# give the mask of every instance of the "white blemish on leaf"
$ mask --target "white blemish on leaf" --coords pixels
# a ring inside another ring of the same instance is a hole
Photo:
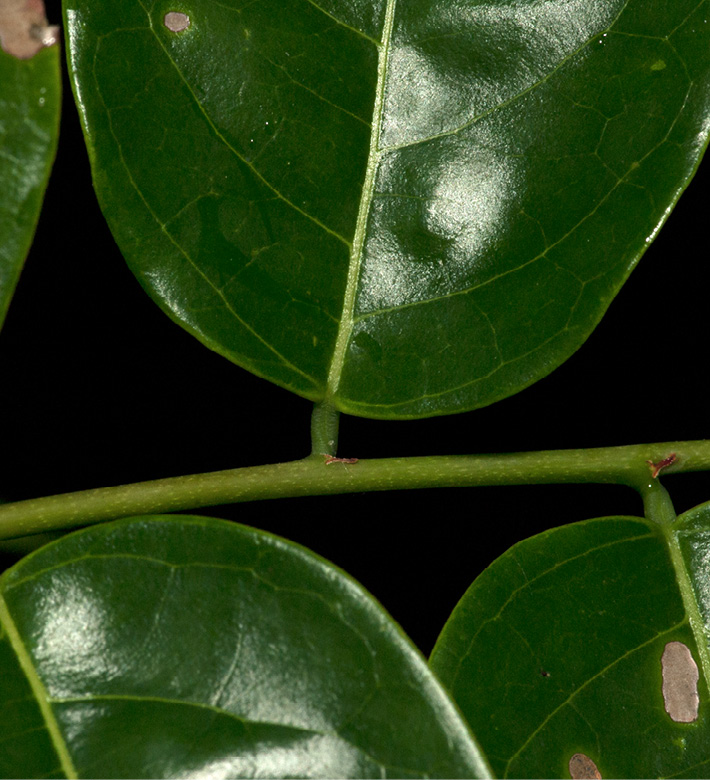
[[[19,59],[29,59],[39,52],[43,48],[56,44],[59,39],[59,28],[55,26],[50,26],[47,22],[43,0],[0,0],[0,47],[9,54]]]
[[[191,23],[188,15],[181,12],[168,12],[164,18],[164,23],[167,29],[173,32],[181,32],[189,28]]]
[[[583,753],[576,753],[571,758],[569,762],[569,770],[572,780],[602,780],[602,776],[596,766],[593,760]]]
[[[698,716],[699,700],[698,689],[699,671],[696,663],[689,648],[682,642],[674,641],[666,644],[661,660],[663,681],[662,688],[665,708],[671,719],[677,722],[686,723],[694,722]]]

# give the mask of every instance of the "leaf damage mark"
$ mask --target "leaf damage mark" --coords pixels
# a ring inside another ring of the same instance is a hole
[[[683,642],[673,641],[666,644],[661,660],[662,668],[662,691],[665,708],[672,720],[682,723],[690,723],[697,720],[699,705],[698,685],[699,675],[698,667],[689,648]]]
[[[166,28],[173,32],[181,32],[189,28],[191,24],[190,18],[187,14],[180,12],[167,12],[164,18],[164,23]]]
[[[569,762],[569,770],[572,780],[602,780],[602,776],[593,760],[583,753],[576,753],[571,758]]]
[[[7,53],[19,59],[29,59],[36,55],[41,49],[56,44],[59,39],[59,26],[48,25],[43,0],[0,0],[0,47]]]

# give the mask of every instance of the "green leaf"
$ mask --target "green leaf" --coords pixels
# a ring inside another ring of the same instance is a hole
[[[146,517],[99,526],[71,535],[32,554],[0,579],[1,656],[0,708],[5,726],[0,753],[0,773],[6,777],[52,776],[111,777],[353,777],[486,776],[487,769],[464,723],[416,650],[372,597],[340,570],[303,548],[262,532],[207,517]]]
[[[19,59],[0,49],[0,328],[3,323],[23,265],[31,244],[38,219],[58,140],[61,90],[58,46],[49,46],[28,59]],[[2,34],[2,18],[0,18],[0,38]]]
[[[100,201],[118,242],[143,286],[173,318],[213,349],[252,371],[315,401],[326,400],[342,411],[373,417],[418,417],[472,409],[514,393],[552,371],[583,343],[667,216],[694,171],[707,142],[710,41],[707,0],[564,0],[485,3],[444,0],[263,0],[259,2],[67,0],[71,69]],[[165,26],[167,12],[177,13],[184,25]]]
[[[665,528],[640,518],[611,517],[558,528],[519,543],[495,561],[471,586],[449,619],[433,651],[430,664],[458,702],[499,777],[570,777],[569,761],[577,754],[592,759],[602,777],[707,777],[710,770],[710,646],[710,507],[710,503],[686,514]],[[699,669],[699,709],[696,720],[682,723],[670,717],[675,708],[663,684],[670,685],[673,663],[661,662],[668,643],[683,642]]]

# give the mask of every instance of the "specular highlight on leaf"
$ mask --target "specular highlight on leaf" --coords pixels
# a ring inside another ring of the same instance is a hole
[[[247,368],[315,401],[326,400],[342,411],[374,417],[418,417],[472,409],[516,392],[553,370],[583,343],[659,228],[695,170],[707,142],[710,47],[706,3],[695,0],[557,0],[495,5],[447,0],[328,2],[268,0],[248,4],[194,0],[177,8],[129,0],[117,15],[111,4],[68,0],[73,78],[103,208],[126,258],[146,289],[170,315],[207,345]],[[165,27],[164,14],[178,11],[190,15],[190,28],[177,33]]]
[[[268,534],[214,519],[182,516],[137,518],[94,527],[65,538],[30,555],[0,577],[0,703],[7,721],[0,758],[0,774],[7,777],[410,777],[486,777],[490,772],[461,717],[414,647],[368,593],[338,569],[303,548]]]

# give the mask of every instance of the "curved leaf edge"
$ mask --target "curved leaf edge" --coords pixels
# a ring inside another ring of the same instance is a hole
[[[554,527],[520,540],[508,548],[499,555],[484,569],[475,577],[471,584],[464,592],[453,609],[442,629],[433,647],[428,659],[430,666],[436,663],[435,658],[441,652],[441,648],[445,643],[452,629],[452,622],[469,593],[479,583],[481,578],[489,575],[491,570],[499,560],[521,546],[533,540],[542,541],[551,537],[561,530],[570,526],[579,527],[590,526],[600,521],[609,520],[614,521],[618,520],[636,522],[655,529],[654,525],[644,517],[633,515],[612,515],[601,517],[591,518],[566,525]]]
[[[382,634],[388,634],[400,652],[416,665],[418,673],[428,678],[439,695],[441,708],[447,710],[447,721],[456,723],[458,733],[451,735],[452,744],[457,743],[468,747],[470,764],[476,768],[471,777],[494,777],[483,752],[465,718],[452,698],[430,668],[426,658],[415,645],[398,622],[391,617],[383,605],[349,573],[309,548],[273,533],[235,522],[207,516],[187,514],[173,515],[152,514],[124,518],[72,531],[37,548],[0,574],[0,602],[4,606],[3,589],[23,567],[53,548],[59,547],[67,542],[87,535],[108,534],[117,526],[139,525],[144,523],[167,524],[182,523],[203,527],[211,525],[234,533],[251,535],[262,539],[282,550],[318,566],[320,570],[330,577],[339,577],[345,582],[348,589],[367,602],[369,608],[377,617]],[[41,568],[32,575],[42,572]],[[51,722],[49,732],[53,733]]]
[[[686,176],[673,193],[668,206],[638,251],[629,257],[624,274],[599,299],[599,304],[585,325],[576,328],[574,338],[568,334],[564,339],[562,348],[556,348],[555,354],[534,372],[524,372],[524,377],[517,376],[514,390],[501,389],[488,395],[482,402],[461,402],[445,408],[431,408],[421,402],[421,398],[404,400],[392,406],[380,407],[365,402],[359,403],[337,394],[330,395],[325,383],[311,392],[305,387],[295,388],[293,384],[266,374],[249,356],[226,349],[216,340],[184,319],[163,300],[155,297],[148,282],[126,257],[128,263],[146,293],[173,322],[196,338],[205,346],[241,368],[282,388],[316,403],[326,401],[342,413],[365,418],[387,420],[413,420],[461,413],[485,407],[516,394],[539,381],[561,366],[577,352],[592,334],[613,301],[675,207],[681,195],[689,185],[699,166],[710,139],[710,127],[705,123],[700,141],[695,144]],[[82,108],[79,80],[69,57],[70,81],[80,115],[82,130],[91,162],[94,184],[102,209],[106,215],[105,201],[100,195],[101,189],[96,150],[90,137],[86,113]],[[460,392],[460,387],[442,392],[436,397],[449,396]],[[69,12],[65,5],[65,27],[67,38],[69,37]]]
[[[682,603],[685,616],[684,627],[687,638],[682,640],[692,646],[700,673],[700,691],[701,720],[707,728],[707,718],[702,714],[708,703],[705,697],[710,691],[710,647],[707,627],[710,623],[710,591],[706,585],[693,581],[692,573],[706,572],[710,545],[710,501],[698,505],[678,515],[671,524],[663,525],[647,517],[628,515],[603,516],[554,527],[519,541],[498,556],[473,581],[460,598],[443,627],[429,657],[429,664],[448,690],[451,685],[451,660],[461,662],[460,649],[474,640],[468,635],[469,629],[459,627],[459,623],[466,620],[465,613],[470,608],[469,597],[481,583],[482,578],[490,578],[496,565],[517,549],[535,541],[542,542],[556,534],[575,528],[619,521],[635,523],[645,528],[662,545],[668,557],[667,563],[675,584],[678,598]],[[702,766],[689,766],[679,771],[678,777],[704,777]],[[693,537],[701,536],[706,549],[694,544]],[[540,674],[546,678],[549,674],[541,669]],[[686,740],[679,738],[678,745],[684,745]]]
[[[458,408],[441,410],[436,409],[420,413],[388,414],[378,412],[377,407],[357,404],[337,396],[333,400],[333,406],[340,412],[367,419],[390,420],[412,420],[433,418],[465,413],[486,407],[517,395],[548,376],[561,367],[580,350],[584,347],[608,311],[613,302],[653,243],[697,173],[710,144],[710,120],[708,128],[695,160],[686,177],[676,190],[668,206],[638,252],[631,257],[624,274],[605,296],[600,297],[600,304],[595,317],[579,336],[568,335],[570,346],[559,359],[552,360],[512,392],[502,391],[496,394],[492,394],[486,402],[471,406],[463,404]],[[399,406],[411,405],[411,401],[403,401]],[[448,394],[459,392],[455,389]],[[321,401],[321,398],[309,400]]]
[[[53,112],[52,121],[53,128],[45,159],[41,179],[35,182],[21,207],[29,212],[29,219],[24,233],[18,242],[16,266],[7,278],[7,290],[0,293],[0,330],[4,323],[21,274],[33,243],[41,215],[47,188],[57,154],[60,128],[62,96],[61,61],[60,47],[56,44],[42,49],[30,59],[20,61],[0,48],[0,60],[17,68],[34,69],[43,68],[52,79],[51,87],[56,97],[56,105],[46,107]],[[48,94],[46,99],[52,99],[52,95]]]

